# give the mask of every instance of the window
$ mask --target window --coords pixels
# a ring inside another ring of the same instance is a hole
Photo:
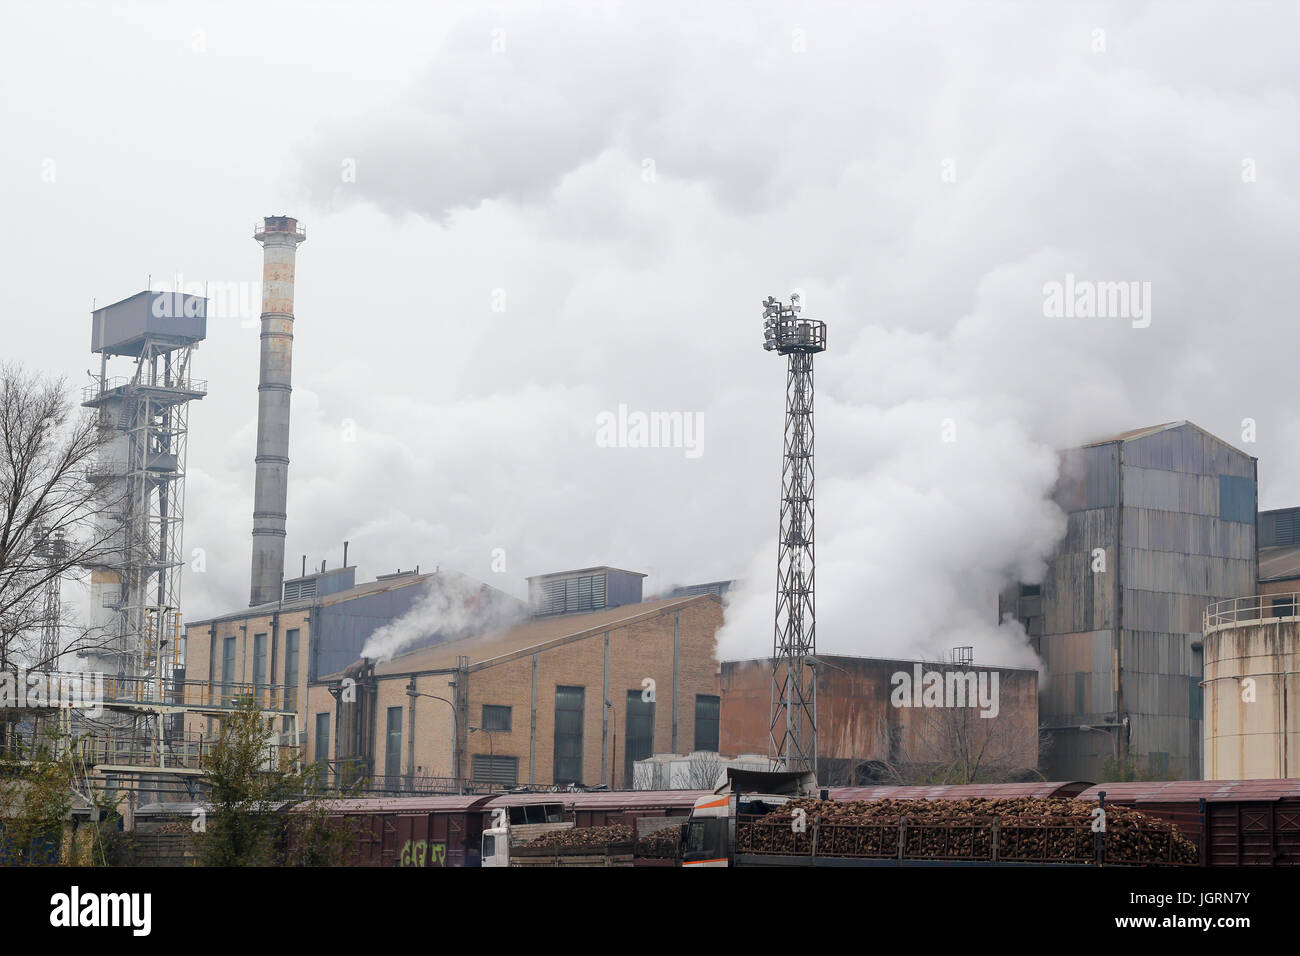
[[[402,710],[400,706],[387,708],[386,740],[385,753],[385,774],[388,786],[392,787],[401,774],[402,724]]]
[[[254,635],[253,682],[260,702],[266,685],[267,677],[267,635],[263,633]]]
[[[707,695],[697,695],[695,701],[694,751],[719,752],[720,697]]]
[[[228,637],[223,640],[222,647],[222,702],[228,705],[231,699],[231,688],[234,678],[234,671],[236,644],[236,637]]]
[[[553,782],[556,786],[582,782],[583,724],[585,687],[557,686],[555,698],[555,716]]]
[[[472,778],[475,783],[499,784],[508,787],[518,786],[518,758],[510,756],[475,754],[472,758]]]
[[[1296,615],[1296,602],[1294,597],[1285,597],[1272,599],[1272,617],[1288,617]]]
[[[330,751],[329,743],[330,725],[330,715],[327,711],[316,715],[315,726],[314,759],[318,766],[318,784],[322,789],[328,786],[328,763]]]
[[[634,785],[633,762],[652,756],[654,745],[654,721],[655,705],[653,700],[645,701],[641,690],[629,690],[627,694],[627,706],[625,726],[625,749],[624,788],[630,788]]]
[[[296,710],[296,693],[299,677],[299,645],[300,631],[296,629],[286,630],[285,641],[285,665],[283,682],[287,686],[286,701],[288,708]]]
[[[511,732],[512,718],[512,708],[508,706],[483,705],[481,725],[484,731],[493,732]]]

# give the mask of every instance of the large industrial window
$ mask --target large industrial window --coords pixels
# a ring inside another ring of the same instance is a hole
[[[508,706],[488,705],[482,705],[482,730],[490,732],[510,732],[512,725],[512,708]]]
[[[296,709],[296,693],[299,676],[299,653],[300,633],[299,629],[291,629],[286,631],[285,640],[285,650],[284,683],[287,687],[286,694],[286,704],[289,709]]]
[[[583,722],[585,689],[581,687],[557,686],[555,698],[555,727],[553,783],[559,785],[581,783],[583,766]]]
[[[402,720],[402,707],[387,707],[386,743],[385,750],[385,775],[388,779],[386,784],[392,788],[401,774]]]
[[[629,789],[634,786],[633,761],[645,759],[652,755],[654,747],[654,719],[655,705],[653,700],[643,700],[643,690],[629,690],[627,694],[627,706],[625,726],[625,750],[624,787]]]
[[[475,783],[495,784],[510,787],[518,786],[518,757],[509,756],[474,754],[472,758],[472,778]]]
[[[720,697],[708,695],[697,695],[695,705],[694,750],[717,753],[719,748]]]
[[[329,742],[330,726],[330,716],[328,712],[316,714],[315,729],[314,760],[318,766],[317,775],[318,784],[322,789],[328,786],[328,765],[330,750]]]
[[[234,680],[234,672],[236,645],[236,638],[228,637],[223,640],[222,649],[222,699],[225,704],[229,704],[231,697],[231,686]]]
[[[263,633],[254,635],[254,646],[253,679],[259,702],[262,701],[262,696],[267,680],[267,635]]]

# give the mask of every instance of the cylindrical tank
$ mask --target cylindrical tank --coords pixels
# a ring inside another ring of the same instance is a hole
[[[283,578],[287,496],[287,484],[293,329],[293,308],[296,247],[306,237],[296,218],[266,217],[253,236],[264,248],[263,297],[261,319],[259,397],[255,476],[250,606],[278,601]]]
[[[1228,780],[1300,777],[1300,617],[1297,613],[1300,595],[1271,595],[1219,602],[1207,609],[1204,636],[1204,766],[1207,780]]]

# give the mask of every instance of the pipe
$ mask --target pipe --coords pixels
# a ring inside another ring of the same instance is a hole
[[[257,440],[256,448],[250,607],[275,601],[283,578],[286,525],[287,483],[293,329],[293,307],[296,247],[306,237],[295,219],[287,217],[266,217],[253,236],[264,249]]]

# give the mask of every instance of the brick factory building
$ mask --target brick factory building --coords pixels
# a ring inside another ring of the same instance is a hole
[[[379,576],[375,581],[356,584],[354,565],[327,571],[323,570],[284,581],[281,601],[189,623],[186,629],[186,680],[204,682],[210,698],[253,695],[260,705],[297,711],[297,727],[289,716],[281,719],[279,744],[296,745],[307,728],[305,704],[308,685],[320,675],[340,670],[358,658],[366,641],[376,629],[403,616],[436,587],[469,596],[481,606],[522,614],[526,605],[511,596],[453,571],[420,573],[416,570]],[[185,730],[212,737],[216,730],[214,718],[190,714]],[[431,632],[415,640],[416,647],[434,643],[454,635]]]
[[[816,655],[814,666],[818,715],[818,774],[822,785],[858,785],[874,783],[963,782],[1037,779],[1039,739],[1036,670],[823,655]],[[769,658],[722,662],[719,680],[721,703],[721,750],[725,754],[767,753],[772,689],[772,662]],[[961,694],[959,699],[941,698],[947,706],[926,706],[926,675],[937,672]],[[974,675],[974,688],[994,704],[982,710],[965,697],[973,682],[956,680],[957,675]]]
[[[374,665],[364,661],[308,685],[305,759],[329,765],[333,782],[367,781],[368,788],[393,791],[457,789],[463,787],[581,785],[631,788],[631,762],[663,749],[717,749],[719,700],[716,689],[716,633],[723,619],[721,598],[712,593],[640,603],[639,579],[626,604],[572,613],[572,608],[605,603],[628,582],[617,569],[599,568],[537,578],[532,589],[534,606],[544,612],[513,627],[415,650]]]

